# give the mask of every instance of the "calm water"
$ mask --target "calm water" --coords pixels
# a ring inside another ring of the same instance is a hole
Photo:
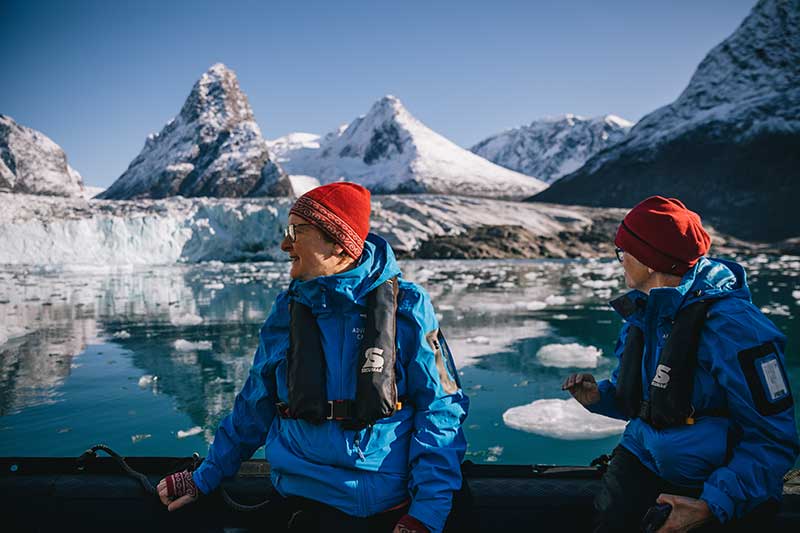
[[[0,333],[12,338],[0,347],[0,455],[75,456],[93,444],[104,442],[125,455],[187,455],[197,451],[204,455],[219,420],[231,409],[234,396],[245,381],[260,327],[277,293],[289,283],[284,263],[212,264],[122,270],[90,269],[0,269]],[[507,261],[409,261],[402,264],[406,278],[420,283],[430,292],[461,372],[461,380],[472,401],[465,430],[469,441],[468,458],[478,462],[583,464],[614,447],[619,435],[601,436],[588,429],[568,441],[552,437],[562,428],[559,416],[567,416],[567,405],[558,405],[549,426],[530,422],[523,430],[507,427],[502,416],[507,410],[541,399],[567,399],[559,386],[565,375],[587,366],[600,378],[612,370],[610,356],[620,323],[605,303],[623,290],[619,266],[613,262]],[[800,333],[795,317],[800,311],[800,258],[754,257],[746,261],[755,301],[789,337],[788,368],[794,390],[800,390]],[[540,349],[551,344],[572,344],[568,351],[583,361],[576,367],[560,368],[537,357]],[[588,427],[589,421],[577,420],[572,426]]]

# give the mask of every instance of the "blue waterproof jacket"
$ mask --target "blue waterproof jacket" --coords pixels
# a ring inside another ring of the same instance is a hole
[[[652,289],[648,295],[634,290],[626,296],[639,302],[634,313],[626,317],[615,351],[618,358],[622,355],[629,326],[635,325],[643,330],[645,345],[641,373],[644,399],[648,398],[649,386],[655,375],[659,357],[678,311],[699,300],[713,299],[700,339],[692,400],[692,404],[699,416],[695,424],[657,430],[638,418],[629,421],[620,443],[637,456],[644,465],[662,478],[679,485],[702,487],[701,499],[705,500],[713,513],[721,522],[740,517],[768,499],[781,499],[783,485],[782,477],[793,465],[799,450],[793,405],[784,363],[785,336],[752,303],[743,268],[735,262],[703,258],[685,275],[679,287]],[[625,420],[614,402],[619,365],[610,378],[599,383],[601,401],[588,407],[593,412]],[[729,417],[701,416],[719,409],[728,410]],[[755,358],[748,355],[753,347],[763,347]]]
[[[411,500],[409,513],[433,531],[441,531],[450,511],[453,492],[461,487],[460,464],[467,446],[461,427],[468,411],[468,399],[461,389],[451,356],[444,350],[436,350],[429,334],[439,328],[429,296],[423,289],[407,281],[399,280],[396,342],[398,346],[396,368],[398,396],[404,400],[403,409],[363,430],[343,429],[341,422],[329,421],[316,425],[303,420],[276,417],[276,402],[287,401],[286,354],[289,347],[289,300],[295,300],[310,307],[318,322],[327,368],[326,380],[328,400],[355,399],[356,390],[356,364],[364,327],[367,294],[387,280],[401,274],[392,250],[385,240],[370,233],[357,268],[339,274],[302,281],[295,280],[277,298],[260,332],[260,341],[248,379],[235,400],[233,412],[221,422],[204,463],[193,473],[194,481],[204,494],[214,490],[224,477],[235,475],[240,465],[264,444],[274,486],[283,496],[296,495],[320,501],[355,516],[370,516]]]

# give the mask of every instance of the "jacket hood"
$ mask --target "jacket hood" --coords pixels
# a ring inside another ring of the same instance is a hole
[[[369,232],[362,253],[355,268],[335,275],[319,277],[304,281],[292,280],[289,287],[289,294],[297,301],[318,310],[350,303],[366,305],[366,295],[387,280],[400,275],[400,269],[393,251],[387,241],[375,234]]]
[[[652,289],[648,295],[635,289],[610,304],[626,320],[648,309],[657,308],[659,315],[673,317],[684,307],[701,300],[728,298],[739,298],[751,301],[751,294],[747,284],[745,269],[735,261],[702,257],[682,278],[681,282],[678,286]]]

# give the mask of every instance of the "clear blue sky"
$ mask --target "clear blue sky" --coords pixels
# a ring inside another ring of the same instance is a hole
[[[589,116],[612,113],[634,121],[678,96],[707,52],[737,28],[756,0],[599,1],[595,0],[521,1],[336,1],[76,1],[0,0],[0,112],[44,133],[64,148],[70,162],[91,186],[109,186],[143,148],[146,135],[160,130],[179,110],[197,78],[214,63],[223,62],[236,72],[266,139],[299,130],[323,134],[367,111],[374,101],[387,93],[397,95],[417,118],[465,148],[491,134],[540,118],[569,112]]]

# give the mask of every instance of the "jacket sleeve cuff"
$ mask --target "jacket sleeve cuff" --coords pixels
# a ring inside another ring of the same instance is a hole
[[[192,474],[192,478],[195,484],[204,495],[210,494],[221,482],[222,475],[206,459]]]
[[[732,499],[718,488],[706,482],[704,485],[700,499],[705,501],[719,522],[723,524],[729,521],[734,515],[734,503]]]
[[[444,527],[447,518],[447,514],[441,517],[441,513],[432,512],[429,505],[412,501],[408,514],[419,521],[428,529],[430,533],[441,533]]]
[[[616,387],[608,380],[604,380],[598,383],[598,391],[600,394],[600,400],[593,404],[586,406],[586,409],[593,413],[617,419],[626,420],[628,419],[618,410],[615,400]]]

